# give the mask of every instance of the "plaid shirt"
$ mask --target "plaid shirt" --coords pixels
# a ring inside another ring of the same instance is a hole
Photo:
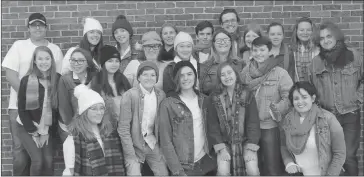
[[[107,137],[101,136],[102,140],[104,144],[104,152],[97,140],[87,141],[80,133],[78,136],[74,136],[75,150],[75,160],[74,175],[77,176],[121,176],[126,175],[125,171],[124,162],[124,158],[122,152],[122,148],[120,139],[116,131],[115,131]]]

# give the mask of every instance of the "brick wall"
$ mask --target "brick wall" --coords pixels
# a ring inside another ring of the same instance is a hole
[[[111,34],[111,26],[117,15],[122,14],[126,15],[128,19],[131,23],[135,34],[134,41],[140,39],[141,35],[147,31],[159,29],[164,22],[171,22],[176,24],[180,30],[190,32],[194,37],[194,27],[200,20],[211,20],[215,26],[218,26],[218,14],[225,8],[235,8],[239,14],[241,21],[240,25],[244,27],[248,23],[254,19],[265,27],[272,21],[281,22],[285,27],[287,40],[292,33],[292,27],[296,19],[303,16],[307,16],[312,18],[314,22],[318,24],[325,20],[330,20],[338,24],[343,30],[347,37],[347,43],[357,48],[363,49],[363,3],[359,0],[347,1],[163,1],[153,1],[149,2],[137,1],[21,1],[2,1],[1,12],[2,27],[1,31],[2,35],[1,50],[2,59],[15,40],[23,39],[29,37],[26,25],[26,20],[31,13],[40,12],[46,16],[49,26],[47,34],[49,40],[54,43],[60,46],[64,53],[72,46],[77,45],[81,38],[82,34],[82,26],[81,22],[83,17],[92,16],[99,20],[104,28],[104,44],[114,43]],[[2,145],[1,149],[2,175],[12,175],[11,137],[9,133],[9,118],[7,110],[9,95],[9,85],[6,80],[4,71],[2,69],[1,84],[1,116],[2,134],[1,138]],[[64,166],[62,162],[62,152],[58,149],[55,159],[55,174],[59,175]],[[363,143],[362,141],[358,155],[362,159],[363,157]],[[360,161],[361,175],[363,175],[363,159]],[[363,131],[360,136],[363,137]]]

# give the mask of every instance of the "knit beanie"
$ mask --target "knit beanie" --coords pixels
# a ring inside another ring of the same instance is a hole
[[[83,35],[84,35],[88,32],[92,30],[97,30],[101,31],[102,34],[103,32],[103,28],[99,21],[93,18],[89,17],[87,17],[86,19],[85,17],[84,24]]]
[[[141,74],[142,74],[141,72],[142,68],[147,67],[153,68],[155,70],[156,74],[157,77],[156,82],[158,82],[159,74],[159,70],[157,66],[154,62],[150,61],[146,61],[142,62],[139,66],[137,70],[137,77],[138,79]]]
[[[177,74],[180,69],[186,66],[191,68],[193,71],[195,75],[195,79],[197,76],[197,72],[196,70],[190,61],[181,61],[177,63],[176,63],[173,70],[173,78],[175,78]]]
[[[80,115],[85,111],[92,106],[96,104],[101,103],[105,106],[105,104],[104,100],[100,95],[100,94],[87,87],[87,86],[83,84],[79,84],[81,85],[76,86],[74,90],[74,96],[77,98],[78,102],[78,114]]]
[[[131,24],[129,22],[124,15],[119,15],[116,19],[116,20],[112,25],[112,35],[115,40],[115,38],[114,33],[116,29],[121,28],[122,28],[129,32],[131,38],[133,36],[133,32]]]
[[[101,67],[105,64],[106,61],[112,58],[116,58],[121,62],[120,54],[118,50],[113,46],[107,45],[105,45],[100,49],[99,60]]]
[[[175,38],[174,43],[174,50],[176,50],[176,48],[178,45],[179,44],[185,42],[189,42],[193,45],[194,45],[193,40],[190,34],[189,34],[185,32],[182,31],[178,33]]]

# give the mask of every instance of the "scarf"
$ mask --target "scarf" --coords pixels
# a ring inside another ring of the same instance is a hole
[[[320,111],[319,107],[315,104],[313,104],[312,107],[307,116],[303,121],[304,122],[300,123],[300,117],[299,113],[295,110],[293,110],[293,116],[289,119],[286,120],[286,124],[282,127],[285,131],[286,139],[286,144],[289,151],[297,155],[302,153],[305,148],[308,138],[309,137],[311,128],[312,128],[316,121],[319,110]]]
[[[331,49],[325,49],[320,46],[320,57],[326,61],[329,65],[333,65],[337,67],[342,68],[347,64],[353,61],[354,61],[354,56],[352,52],[348,51],[348,50],[344,42],[340,40],[341,41],[337,41],[336,45]]]
[[[27,88],[26,93],[26,102],[25,109],[28,110],[33,110],[38,109],[40,105],[39,102],[39,82],[37,77],[35,73],[31,73],[28,78]]]
[[[199,43],[195,45],[195,50],[206,54],[210,54],[211,52],[212,44],[211,42],[208,44],[201,44]]]
[[[168,51],[166,51],[166,50],[163,45],[162,48],[160,51],[160,60],[165,61],[169,61],[173,60],[175,56],[174,52],[174,48],[173,47]]]

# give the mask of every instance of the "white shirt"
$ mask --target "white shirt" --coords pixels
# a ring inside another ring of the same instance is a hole
[[[144,105],[142,121],[141,127],[142,129],[142,134],[146,142],[151,149],[154,149],[156,142],[156,140],[153,129],[154,131],[155,118],[157,110],[157,98],[154,89],[150,92],[143,88],[144,87],[140,84],[139,84],[144,96]]]
[[[141,63],[137,60],[131,60],[125,69],[123,73],[128,80],[130,84],[132,87],[136,87],[138,85],[137,76],[137,71],[140,64]]]
[[[202,52],[199,52],[199,62],[202,63],[203,63],[208,60],[209,56],[210,55]]]
[[[19,40],[15,42],[14,43],[9,50],[4,58],[3,62],[2,63],[2,67],[10,69],[14,71],[18,72],[18,77],[21,81],[21,79],[28,71],[30,67],[32,60],[32,58],[35,48],[39,46],[37,46],[32,43],[30,39],[26,39],[28,40]],[[48,43],[47,47],[51,50],[55,60],[55,62],[57,66],[57,72],[61,72],[61,62],[63,58],[63,54],[60,48],[56,45],[52,43],[48,42]],[[17,106],[17,93],[12,87],[10,93],[9,105],[8,109],[18,109]]]
[[[206,137],[203,124],[202,113],[200,108],[198,104],[198,99],[197,95],[196,97],[192,99],[188,99],[181,96],[180,97],[181,99],[187,106],[192,113],[193,120],[193,124],[194,144],[194,162],[196,162],[200,160],[206,153],[204,150],[205,140]]]

